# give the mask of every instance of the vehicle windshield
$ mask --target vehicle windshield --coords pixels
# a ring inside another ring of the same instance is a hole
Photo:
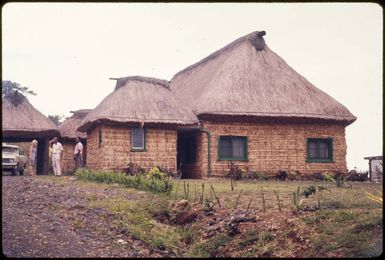
[[[2,153],[17,153],[17,148],[9,147],[2,147]]]

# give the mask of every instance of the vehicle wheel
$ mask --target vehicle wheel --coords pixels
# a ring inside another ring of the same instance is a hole
[[[21,168],[19,171],[19,175],[21,176],[24,175],[24,168]]]
[[[14,169],[11,170],[11,175],[14,176],[16,175],[16,170]]]

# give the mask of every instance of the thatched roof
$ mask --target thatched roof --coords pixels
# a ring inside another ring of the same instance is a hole
[[[81,124],[81,122],[87,115],[91,110],[92,109],[81,109],[83,110],[70,111],[73,115],[65,120],[62,124],[59,125],[59,129],[61,137],[70,139],[74,139],[77,137],[85,139],[87,137],[86,133],[81,132],[76,130]]]
[[[277,117],[294,118],[309,118],[335,120],[349,124],[355,121],[356,117],[337,101],[322,91],[318,89],[302,76],[295,71],[280,57],[266,46],[263,36],[265,32],[256,31],[240,38],[205,58],[197,63],[190,66],[176,74],[171,81],[171,90],[197,115],[227,115]]]
[[[48,137],[59,134],[57,126],[49,119],[40,112],[30,104],[26,97],[17,91],[14,92],[3,97],[2,104],[2,133],[4,137],[41,137],[46,136]]]
[[[189,125],[196,124],[198,121],[195,115],[182,103],[178,100],[170,90],[168,81],[138,76],[131,76],[133,77],[116,78],[117,81],[115,90],[110,94],[94,109],[84,118],[81,125],[77,130],[85,131],[97,123],[101,121],[120,123],[135,122],[183,125]]]

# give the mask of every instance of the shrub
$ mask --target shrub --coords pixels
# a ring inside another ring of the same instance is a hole
[[[287,178],[290,180],[301,180],[301,176],[299,171],[289,171],[287,174]]]
[[[349,174],[346,179],[346,180],[351,181],[359,181],[363,182],[364,181],[368,181],[369,179],[367,170],[366,172],[358,172],[354,170],[351,170],[349,173]]]
[[[287,175],[288,176],[286,171],[279,171],[276,176],[276,179],[281,181],[285,181],[287,179]]]
[[[127,175],[135,176],[136,175],[143,174],[145,173],[145,169],[144,169],[138,164],[130,162],[130,164],[129,162],[125,168],[123,168],[123,172]]]
[[[239,180],[242,179],[242,174],[243,172],[235,162],[229,162],[228,165],[228,172],[224,175],[227,177],[235,180]]]
[[[324,179],[324,177],[322,173],[315,173],[312,175],[313,179],[321,181],[325,180]]]

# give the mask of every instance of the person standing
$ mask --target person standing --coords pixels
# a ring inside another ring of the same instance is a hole
[[[63,152],[63,148],[61,143],[59,142],[57,137],[53,137],[55,138],[49,142],[52,147],[52,164],[55,177],[56,176],[61,176],[61,171],[60,162],[62,158]]]
[[[37,155],[37,148],[38,142],[35,138],[31,143],[30,147],[29,156],[29,163],[31,167],[30,170],[30,175],[33,176],[36,174]]]
[[[75,168],[75,172],[78,168],[82,168],[83,166],[83,145],[80,141],[78,137],[76,137],[76,145],[74,151]]]

